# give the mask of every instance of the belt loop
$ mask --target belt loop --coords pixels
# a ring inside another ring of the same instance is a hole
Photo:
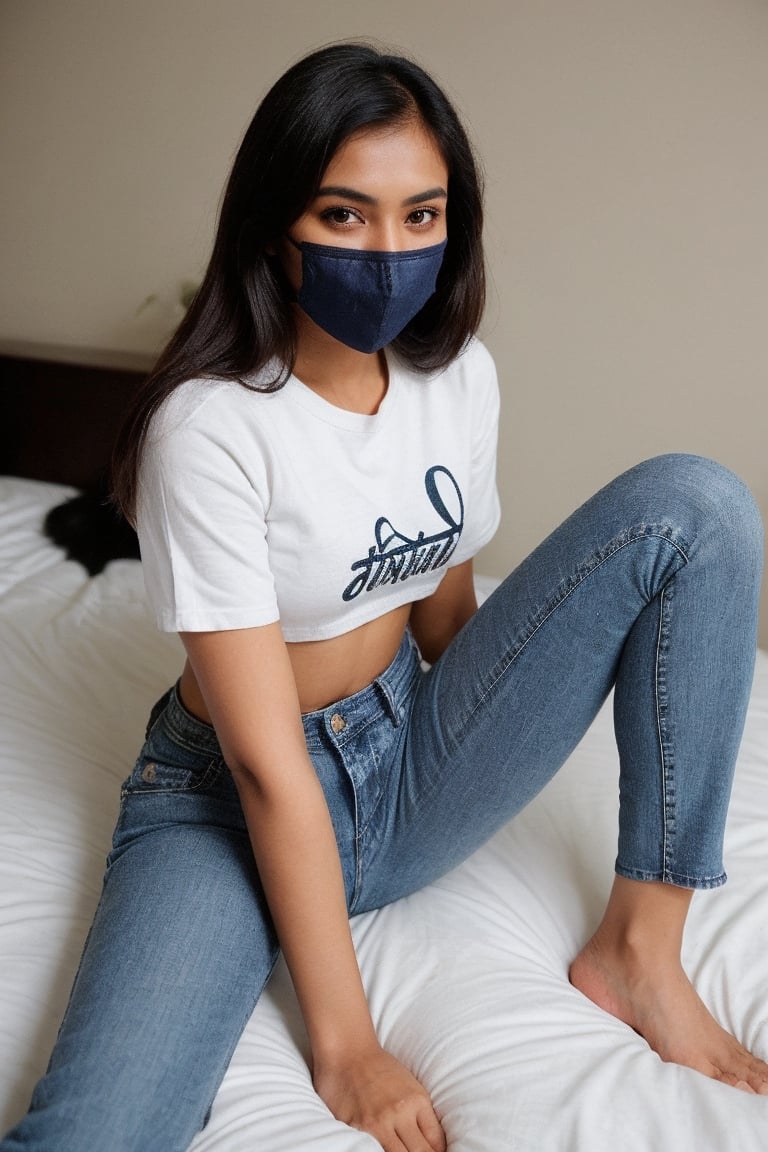
[[[381,694],[385,708],[395,727],[399,726],[408,710],[407,706],[398,705],[395,689],[401,697],[406,684],[413,685],[413,676],[419,669],[420,654],[409,624],[405,631],[398,653],[389,669],[373,682]]]
[[[395,727],[399,726],[402,718],[393,694],[385,679],[377,678],[374,682],[382,695],[385,707]]]
[[[172,685],[152,707],[146,727],[145,734],[145,740],[148,739],[151,732],[160,716],[167,706],[175,688]]]

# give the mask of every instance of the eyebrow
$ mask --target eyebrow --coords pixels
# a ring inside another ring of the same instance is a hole
[[[348,187],[332,185],[322,187],[317,191],[317,196],[339,197],[365,204],[377,205],[379,200],[369,195]],[[407,198],[402,202],[403,206],[407,206],[434,199],[447,199],[447,191],[443,188],[438,186]]]

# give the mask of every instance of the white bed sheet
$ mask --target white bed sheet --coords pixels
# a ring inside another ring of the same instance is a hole
[[[571,760],[532,805],[465,864],[420,894],[353,921],[355,943],[380,1038],[423,1079],[445,1124],[451,1152],[759,1152],[768,1146],[768,1099],[743,1094],[660,1060],[634,1032],[594,1007],[567,983],[567,964],[596,924],[611,882],[616,837],[617,769],[609,709],[604,709]],[[98,895],[122,780],[130,768],[150,705],[179,672],[181,651],[178,639],[158,634],[148,618],[139,563],[118,560],[92,580],[39,532],[45,510],[70,493],[63,487],[4,477],[0,482],[0,715],[2,719],[0,830],[0,1129],[4,1130],[24,1111],[32,1086],[45,1066]],[[686,940],[686,963],[698,987],[720,1020],[763,1057],[768,1057],[766,982],[768,926],[768,654],[760,652],[727,833],[728,886],[694,898]],[[306,1066],[306,1041],[286,971],[279,966],[238,1047],[207,1128],[193,1144],[194,1152],[375,1152],[375,1141],[336,1122],[312,1090]]]

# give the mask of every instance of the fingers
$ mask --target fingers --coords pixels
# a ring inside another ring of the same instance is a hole
[[[396,1125],[393,1143],[391,1149],[385,1141],[382,1146],[386,1152],[446,1152],[447,1144],[443,1129],[433,1111],[429,1116],[423,1114],[418,1117],[399,1120]]]
[[[429,1101],[419,1101],[415,1110],[413,1106],[414,1102],[403,1100],[387,1123],[386,1119],[373,1133],[381,1144],[384,1152],[447,1152],[447,1142],[443,1129]]]
[[[353,1122],[352,1126],[368,1132],[378,1140],[384,1152],[447,1152],[447,1141],[441,1124],[428,1098],[415,1099],[411,1097],[402,1099],[376,1118],[368,1117],[361,1123]]]
[[[337,1119],[372,1135],[386,1152],[446,1152],[447,1144],[444,1132],[427,1093],[417,1079],[394,1057],[377,1045],[370,1050],[329,1063],[316,1062],[313,1072],[315,1088]]]
[[[431,1104],[422,1110],[418,1117],[418,1122],[420,1130],[427,1142],[428,1148],[433,1152],[447,1152],[447,1142],[443,1128]]]

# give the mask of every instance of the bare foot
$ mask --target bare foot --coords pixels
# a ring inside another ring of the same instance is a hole
[[[678,1063],[747,1092],[768,1095],[768,1065],[751,1054],[714,1020],[679,964],[659,963],[658,957],[644,961],[626,944],[620,949],[605,944],[598,931],[572,963],[569,975],[571,984],[596,1004],[637,1031],[664,1061]]]

